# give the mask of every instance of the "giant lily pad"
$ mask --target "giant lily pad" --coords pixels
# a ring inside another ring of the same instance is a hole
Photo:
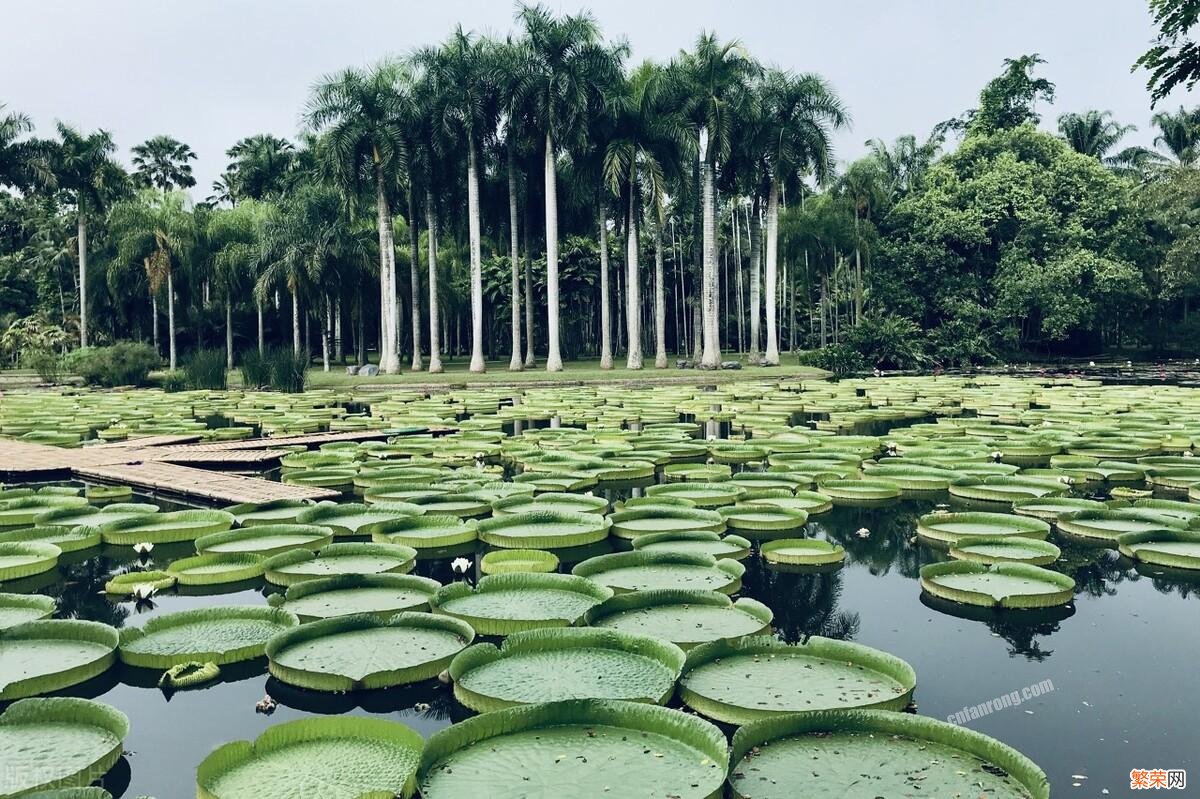
[[[900,497],[901,489],[896,483],[881,479],[827,479],[818,482],[817,492],[830,497],[835,505],[842,505],[852,507],[871,507],[890,503]]]
[[[181,586],[202,586],[251,580],[263,576],[265,559],[261,556],[247,553],[228,552],[203,554],[174,561],[165,570],[175,576],[177,584]]]
[[[381,619],[387,619],[401,611],[426,609],[430,598],[442,587],[437,581],[416,575],[383,573],[385,574],[348,574],[303,581],[290,585],[284,594],[274,594],[269,601],[272,605],[297,615],[302,622],[359,614],[369,614]]]
[[[364,528],[375,542],[398,544],[419,549],[435,549],[455,546],[475,541],[478,534],[478,525],[476,521],[449,514],[432,513],[419,516],[404,517],[370,525]]]
[[[549,573],[557,571],[560,561],[554,553],[543,550],[510,549],[512,550],[494,550],[484,554],[480,561],[480,570],[485,574],[496,574],[522,572]]]
[[[323,504],[311,507],[299,514],[296,518],[297,523],[331,528],[336,536],[363,536],[371,534],[370,526],[402,518],[421,515],[425,512],[423,508],[405,503],[376,503],[368,505],[361,503],[341,503],[339,504]]]
[[[1014,608],[1045,608],[1068,603],[1073,598],[1074,580],[1057,572],[1023,563],[1001,563],[990,566],[968,561],[951,561],[922,566],[920,580],[922,589],[933,596],[959,603],[989,607]]]
[[[1200,570],[1200,530],[1174,530],[1154,530],[1122,534],[1117,539],[1118,547],[1122,554],[1134,560],[1147,564],[1175,569]]]
[[[1012,508],[1015,514],[1037,518],[1050,523],[1054,523],[1060,515],[1081,510],[1103,510],[1107,507],[1101,502],[1079,498],[1058,496],[1041,497],[1017,500],[1012,503]]]
[[[67,789],[86,786],[100,778],[116,764],[123,752],[123,741],[129,730],[129,718],[109,705],[71,697],[23,699],[14,703],[0,715],[0,797],[60,796],[75,799],[94,798],[95,794],[68,793]]]
[[[791,538],[784,538],[767,542],[762,545],[762,555],[768,563],[792,566],[805,566],[818,567],[841,563],[845,557],[845,551],[841,545],[821,539]]]
[[[687,650],[702,643],[760,633],[768,630],[773,614],[768,607],[752,599],[744,597],[734,602],[725,594],[709,591],[659,590],[635,592],[614,596],[588,611],[584,618],[587,625],[646,635],[671,642]]]
[[[602,555],[582,561],[573,568],[572,573],[610,587],[617,592],[650,590],[672,588],[691,590],[712,590],[732,594],[740,588],[745,566],[737,561],[730,559],[715,560],[712,556],[698,553],[636,551]]]
[[[0,593],[0,631],[27,622],[46,618],[53,614],[58,605],[53,598],[41,595],[31,594]]]
[[[767,717],[794,712],[853,708],[899,710],[908,705],[916,684],[916,674],[908,663],[887,653],[857,644],[813,635],[802,644],[786,644],[771,636],[754,636],[731,641],[718,640],[689,650],[680,684],[680,696],[684,702],[707,717],[731,724],[744,724]]]
[[[547,492],[536,496],[528,495],[509,496],[491,503],[493,516],[500,516],[548,509],[584,513],[604,513],[608,506],[608,500],[603,497],[575,493]]]
[[[1187,521],[1147,509],[1129,508],[1118,508],[1107,510],[1085,510],[1064,514],[1060,517],[1057,525],[1060,532],[1089,543],[1116,548],[1119,536],[1124,534],[1187,528]]]
[[[119,655],[122,662],[132,666],[162,670],[190,661],[213,662],[219,666],[263,656],[265,644],[271,637],[299,624],[295,615],[282,609],[244,606],[225,606],[182,611],[154,616],[141,628],[126,628],[121,630]]]
[[[343,692],[352,690],[384,688],[421,681],[437,676],[474,638],[474,631],[467,623],[455,618],[424,613],[402,612],[386,620],[370,615],[355,615],[312,622],[276,635],[265,647],[270,673],[282,682],[312,690]]]
[[[633,539],[632,544],[635,550],[650,552],[663,552],[668,551],[692,554],[705,554],[716,558],[745,559],[750,553],[752,544],[748,539],[737,535],[723,535],[712,531],[681,531],[679,532],[653,533],[639,536]]]
[[[917,534],[923,541],[940,546],[952,546],[976,537],[988,537],[1015,536],[1029,538],[1044,539],[1049,535],[1050,527],[1048,523],[1035,518],[999,513],[975,512],[956,513],[934,512],[920,517],[918,521]]]
[[[642,505],[617,511],[610,516],[613,535],[623,538],[632,539],[646,534],[700,531],[723,532],[727,526],[724,517],[716,511],[689,507],[668,505],[668,506]]]
[[[264,564],[266,580],[273,584],[287,586],[301,581],[346,574],[406,573],[412,570],[417,553],[415,549],[395,544],[359,543],[335,543],[327,546],[315,553],[308,550],[293,550],[268,558]]]
[[[295,549],[317,550],[331,543],[334,534],[331,528],[312,525],[290,524],[258,524],[248,527],[211,534],[197,539],[195,545],[199,554],[248,554],[268,557]]]
[[[581,577],[559,574],[514,573],[486,576],[474,587],[462,582],[445,586],[431,598],[430,605],[434,612],[455,616],[467,622],[481,635],[506,635],[516,632],[545,627],[568,626],[578,623],[587,611],[612,596],[612,590]]]
[[[474,796],[516,797],[536,795],[559,797],[653,796],[698,799],[719,795],[727,768],[726,738],[717,728],[698,718],[649,704],[596,700],[573,700],[509,708],[463,721],[433,735],[427,742],[417,777],[423,799],[457,799]]]
[[[26,528],[0,533],[0,543],[29,543],[48,544],[58,547],[63,553],[80,551],[99,546],[101,542],[101,533],[97,527],[46,525],[33,528]]]
[[[0,542],[0,581],[11,581],[47,572],[55,568],[62,551],[58,546],[49,543],[22,541],[23,542]]]
[[[0,528],[11,527],[24,527],[33,525],[37,517],[51,510],[63,508],[87,507],[87,501],[84,497],[43,493],[35,495],[0,500]]]
[[[553,549],[583,546],[601,541],[608,537],[611,520],[595,513],[576,513],[553,510],[540,510],[522,513],[516,513],[481,521],[478,527],[479,538],[492,546],[517,549]]]
[[[192,541],[199,537],[229,529],[236,522],[233,514],[214,510],[188,510],[165,513],[142,514],[129,518],[124,518],[99,525],[104,543],[123,546],[132,546],[143,542],[157,544]]]
[[[414,775],[423,743],[420,735],[402,724],[381,719],[343,716],[304,719],[271,726],[253,742],[237,741],[218,747],[197,767],[197,799],[293,799],[298,796],[327,799],[366,799],[370,797],[412,797],[414,790]]]
[[[1012,562],[1043,566],[1054,563],[1061,554],[1060,548],[1046,541],[1018,536],[970,536],[961,540],[959,544],[950,548],[949,553],[952,558],[986,564]]]
[[[9,700],[57,691],[91,679],[107,671],[115,661],[118,639],[116,629],[100,623],[80,620],[37,620],[0,630],[0,700]]]
[[[837,710],[794,714],[758,721],[739,728],[733,739],[730,785],[734,799],[791,799],[802,796],[836,796],[850,799],[940,797],[987,797],[991,799],[1050,799],[1049,785],[1044,773],[1028,758],[996,740],[963,727],[920,716],[876,710]]]
[[[270,525],[295,523],[299,514],[313,507],[313,502],[302,500],[278,500],[265,503],[250,503],[233,505],[223,509],[235,516],[237,524],[244,527],[259,525]]]
[[[757,503],[749,502],[721,508],[720,513],[724,518],[728,529],[732,530],[752,539],[760,539],[784,536],[804,527],[807,521],[808,515],[806,511],[767,503]]]
[[[136,517],[143,514],[158,513],[158,506],[146,503],[116,503],[100,508],[88,505],[57,508],[38,515],[35,520],[36,527],[53,526],[75,527],[80,526],[95,526],[107,522]]]
[[[455,696],[462,704],[478,712],[489,712],[516,705],[584,698],[631,700],[663,704],[671,697],[684,660],[683,652],[672,644],[645,636],[592,628],[549,628],[510,635],[499,649],[491,644],[477,644],[458,654],[450,664],[449,673],[454,683]]]
[[[646,488],[646,495],[656,497],[678,497],[690,500],[699,508],[710,509],[732,504],[747,491],[743,485],[731,482],[722,483],[710,482],[682,482],[653,485]]]
[[[1026,499],[1060,495],[1066,493],[1070,487],[1068,483],[1053,479],[1015,476],[996,476],[984,478],[963,478],[952,483],[949,488],[950,496],[973,502],[1011,507],[1014,502]]]

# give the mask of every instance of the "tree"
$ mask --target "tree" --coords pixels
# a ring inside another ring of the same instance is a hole
[[[916,137],[910,134],[898,137],[890,147],[880,139],[870,139],[866,143],[886,183],[890,201],[894,202],[910,192],[921,188],[926,173],[938,156],[945,139],[947,125],[943,123],[935,127],[925,141],[918,144]]]
[[[968,131],[982,133],[1013,128],[1028,122],[1037,123],[1040,119],[1035,108],[1038,99],[1051,103],[1054,99],[1055,85],[1044,78],[1034,78],[1033,69],[1046,62],[1037,54],[1028,54],[1017,58],[1004,60],[1005,69],[1003,73],[990,81],[981,92],[979,107],[967,113],[967,124]]]
[[[1181,106],[1177,112],[1159,112],[1153,115],[1152,122],[1159,130],[1154,142],[1156,146],[1160,146],[1166,149],[1175,163],[1180,166],[1189,167],[1194,165],[1200,155],[1200,148],[1196,147],[1200,139],[1200,107],[1188,110]]]
[[[409,70],[400,62],[388,61],[366,70],[348,69],[325,78],[314,87],[306,112],[307,122],[324,137],[318,150],[322,170],[350,201],[356,199],[367,184],[373,189],[380,258],[380,305],[383,322],[380,350],[380,369],[386,373],[398,373],[400,369],[398,352],[399,312],[397,297],[394,236],[389,188],[403,165],[405,154],[400,146],[404,139],[405,104],[409,101],[403,88],[410,80]]]
[[[863,321],[864,305],[863,254],[866,244],[865,229],[872,224],[872,217],[886,201],[887,193],[884,179],[875,159],[868,158],[852,162],[841,177],[838,188],[842,195],[852,206],[854,217],[855,288],[854,303],[854,319],[856,324]]]
[[[160,135],[151,138],[131,149],[133,166],[135,167],[134,180],[141,186],[157,188],[165,193],[173,189],[185,189],[194,186],[196,182],[192,173],[192,166],[189,162],[197,158],[196,153],[187,145],[169,136]]]
[[[768,75],[764,87],[767,124],[771,149],[768,154],[770,181],[767,209],[766,274],[766,349],[764,364],[779,365],[779,348],[775,320],[778,264],[779,199],[785,182],[803,174],[810,174],[821,184],[832,175],[833,165],[831,130],[849,125],[849,115],[833,90],[824,80],[815,74],[794,75],[775,71]]]
[[[226,310],[226,333],[227,367],[232,369],[234,360],[232,322],[232,309],[240,293],[245,289],[253,286],[257,261],[264,229],[270,213],[270,206],[253,200],[246,200],[234,208],[214,210],[208,220],[206,234],[213,261],[213,274],[225,300]],[[265,350],[262,302],[256,302],[257,318],[257,343],[260,354]]]
[[[696,149],[699,162],[702,223],[702,269],[701,292],[703,343],[701,367],[718,369],[721,360],[718,321],[718,305],[715,178],[719,165],[730,155],[737,112],[747,81],[760,70],[737,41],[721,43],[713,33],[700,35],[693,51],[683,53],[682,58],[689,84],[690,118],[697,132]]]
[[[598,87],[614,85],[620,76],[620,61],[624,54],[624,47],[609,48],[602,42],[599,29],[593,17],[587,14],[555,17],[549,9],[539,6],[520,6],[518,16],[524,27],[530,55],[521,79],[521,93],[529,102],[534,122],[544,141],[544,161],[548,321],[547,326],[548,346],[547,371],[562,371],[559,325],[559,262],[557,176],[557,160],[560,146],[571,144],[584,128],[583,121],[603,101]]]
[[[78,285],[80,308],[79,330],[81,347],[86,347],[88,342],[87,283],[88,254],[88,224],[90,215],[101,213],[106,207],[124,188],[127,178],[126,174],[113,158],[116,147],[111,135],[102,129],[87,135],[60,121],[57,126],[60,140],[54,148],[52,166],[56,186],[75,207],[77,222],[77,247],[79,267]]]
[[[127,265],[141,263],[144,267],[152,292],[157,292],[165,282],[168,304],[169,368],[173,370],[177,367],[176,326],[174,279],[176,269],[185,267],[196,239],[196,231],[193,216],[186,206],[188,198],[180,192],[161,193],[147,188],[139,196],[115,204],[109,215],[110,231],[117,245],[118,262]]]
[[[1146,88],[1151,91],[1152,107],[1167,96],[1178,86],[1183,85],[1189,92],[1200,77],[1200,47],[1187,36],[1200,18],[1200,0],[1150,0],[1150,7],[1154,15],[1154,23],[1160,29],[1152,47],[1133,64],[1132,71],[1142,67],[1150,73]]]
[[[1058,118],[1059,132],[1076,152],[1096,158],[1114,170],[1132,176],[1144,176],[1148,169],[1163,162],[1161,156],[1143,147],[1126,147],[1113,154],[1112,151],[1126,134],[1137,129],[1135,125],[1124,125],[1113,120],[1110,111],[1089,110],[1082,113],[1065,113]]]
[[[22,138],[33,130],[32,122],[27,115],[14,112],[4,113],[5,106],[0,103],[0,186],[8,186],[23,190],[53,181],[53,177],[49,172],[45,143],[35,139]]]
[[[231,202],[247,199],[263,200],[281,194],[287,186],[289,176],[296,165],[297,156],[295,146],[286,139],[268,134],[259,134],[240,139],[225,152],[231,160],[221,180]]]

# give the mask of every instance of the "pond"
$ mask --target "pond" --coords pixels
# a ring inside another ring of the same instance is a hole
[[[845,548],[842,568],[790,570],[765,562],[758,543],[746,559],[737,596],[754,598],[773,610],[773,632],[785,642],[803,642],[813,635],[848,640],[887,652],[911,664],[918,677],[911,711],[960,724],[1018,749],[1045,770],[1055,796],[1123,794],[1130,770],[1197,769],[1195,725],[1200,685],[1194,654],[1200,651],[1197,599],[1200,577],[1135,563],[1117,552],[1054,533],[1050,538],[1062,551],[1050,568],[1075,580],[1073,601],[1064,606],[1033,610],[995,610],[936,599],[921,590],[921,567],[947,560],[946,551],[916,537],[920,518],[936,510],[974,508],[1011,513],[1011,505],[972,505],[941,490],[895,500],[839,503],[831,511],[811,513],[804,527],[787,535],[827,540]],[[405,723],[424,737],[475,714],[457,701],[450,686],[435,679],[384,690],[326,693],[291,687],[268,675],[265,657],[224,668],[220,680],[202,689],[165,692],[156,687],[160,672],[117,665],[100,677],[59,693],[106,701],[131,719],[123,757],[101,782],[116,797],[191,795],[197,765],[211,750],[231,740],[252,740],[274,724],[308,717],[344,714],[381,717]],[[93,620],[119,628],[138,627],[167,612],[227,605],[267,606],[267,597],[283,590],[260,579],[227,587],[166,589],[147,602],[121,601],[103,592],[106,581],[131,568],[161,568],[196,551],[187,543],[158,545],[146,560],[127,547],[108,546],[65,555],[54,572],[4,587],[56,597],[59,617]],[[865,431],[881,437],[866,448],[892,464],[929,443],[933,417],[927,404],[903,419],[889,421],[887,436],[865,407],[782,412],[798,429],[838,426],[839,438],[861,448]],[[1005,462],[988,436],[1007,437],[1012,453],[1023,452],[1013,430],[1047,420],[1052,405],[1063,413],[1049,420],[1087,438],[1089,446],[1114,445],[1121,425],[1081,427],[1075,409],[1034,397],[1030,403],[1011,403],[1007,419],[979,401],[967,416],[994,428],[987,436],[970,433],[981,463]],[[475,542],[446,553],[423,551],[411,573],[448,584],[465,578],[451,566],[456,557],[473,561],[465,577],[475,580],[486,543]],[[1189,407],[1174,394],[1153,419],[1154,407],[1126,410],[1125,443],[1172,428],[1175,439],[1189,434],[1190,419],[1167,418],[1166,407]],[[581,488],[615,503],[656,493],[646,488],[681,476],[660,465],[651,476]],[[508,419],[505,440],[573,426],[568,413],[549,421],[532,414],[514,430]],[[686,440],[703,443],[698,401],[658,423],[697,427]],[[1105,500],[1112,485],[1093,480],[1074,482],[1069,495]],[[719,435],[742,435],[737,416],[751,419],[756,411],[744,408],[723,419]],[[1099,409],[1109,390],[1078,382],[1073,388]],[[1020,467],[1034,481],[1056,466],[1045,456]],[[587,553],[630,550],[628,541],[613,535]],[[732,474],[765,470],[757,461],[733,457]],[[976,398],[960,381],[930,394]],[[864,397],[878,381],[859,381],[858,389],[837,388],[847,398]],[[490,414],[476,410],[453,414],[456,422],[483,421]],[[966,438],[958,437],[953,454],[943,440],[947,458],[959,458]],[[1064,457],[1086,446],[1075,440],[1056,451]],[[270,715],[255,709],[266,696],[275,701]],[[160,498],[137,497],[171,511],[177,507]],[[695,485],[729,482],[705,473]],[[1155,496],[1187,500],[1176,487]],[[1133,454],[1126,459],[1102,454],[1103,462],[1137,462]],[[740,401],[725,393],[723,414]],[[943,467],[958,471],[966,461],[945,461]],[[558,570],[568,573],[573,564],[567,555]],[[519,473],[506,461],[505,480]],[[457,468],[475,468],[469,456]],[[598,424],[594,437],[613,429]],[[1020,418],[1042,407],[1042,416]]]

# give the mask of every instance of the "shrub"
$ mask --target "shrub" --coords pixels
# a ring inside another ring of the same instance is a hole
[[[176,369],[165,372],[158,382],[165,392],[174,393],[185,390],[188,386],[187,378],[183,370]]]
[[[866,365],[861,355],[854,348],[844,344],[831,344],[824,347],[806,352],[800,354],[799,361],[801,365],[813,366],[830,372],[837,378],[845,377],[865,369]]]
[[[259,388],[268,386],[271,381],[271,362],[265,353],[261,353],[256,349],[245,352],[241,356],[240,370],[242,377],[243,386],[247,388]]]
[[[228,375],[226,367],[226,352],[221,349],[202,349],[197,351],[185,365],[183,370],[188,388],[195,389],[222,390],[226,389],[228,384]]]
[[[62,357],[53,351],[48,349],[35,348],[22,351],[20,358],[22,366],[35,371],[44,383],[55,384],[60,383],[62,376]]]
[[[129,385],[145,385],[150,371],[161,364],[161,359],[155,350],[148,344],[133,342],[119,342],[110,346],[85,348],[73,351],[63,361],[64,370],[77,374],[89,384],[111,387]]]
[[[923,333],[920,327],[910,319],[892,314],[865,316],[846,336],[846,344],[858,353],[869,366],[885,369],[917,369],[927,361],[923,346]]]
[[[951,368],[967,368],[977,365],[994,363],[997,359],[988,336],[975,324],[963,319],[953,319],[930,331],[927,338],[927,345],[931,359],[941,366]]]
[[[302,353],[297,354],[288,349],[279,348],[269,351],[266,356],[270,366],[270,377],[268,385],[271,389],[288,393],[300,393],[305,390],[309,365],[308,356]]]

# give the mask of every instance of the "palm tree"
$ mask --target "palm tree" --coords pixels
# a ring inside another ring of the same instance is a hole
[[[643,360],[640,323],[641,313],[639,262],[639,225],[643,200],[653,212],[652,226],[655,232],[655,314],[656,368],[666,368],[665,327],[665,303],[662,272],[661,231],[665,216],[663,209],[669,180],[680,178],[679,167],[683,155],[689,152],[690,137],[682,110],[680,87],[671,83],[675,73],[646,61],[631,74],[614,101],[617,110],[615,130],[604,154],[604,176],[610,192],[626,199],[626,320],[628,348],[627,369],[641,369]]]
[[[548,352],[546,368],[552,372],[562,370],[559,328],[559,293],[557,171],[558,147],[570,144],[584,129],[583,123],[601,101],[599,87],[614,85],[619,78],[624,47],[609,48],[605,46],[594,18],[588,14],[555,17],[549,9],[539,6],[520,6],[518,17],[524,25],[530,56],[521,77],[521,93],[529,102],[535,124],[544,141],[544,161],[548,319],[547,324]]]
[[[924,142],[918,144],[916,137],[910,134],[898,137],[891,147],[879,139],[870,139],[866,143],[887,184],[891,201],[896,201],[901,197],[921,187],[928,169],[936,159],[945,140],[947,125],[937,125]]]
[[[1160,112],[1153,115],[1152,123],[1160,130],[1154,141],[1155,146],[1164,146],[1177,165],[1185,167],[1192,167],[1200,156],[1200,152],[1197,148],[1197,144],[1200,140],[1200,107],[1189,111],[1181,106],[1177,112]]]
[[[258,258],[264,228],[269,217],[269,206],[254,200],[247,200],[230,209],[215,209],[208,220],[206,233],[213,260],[213,271],[217,284],[223,291],[226,307],[226,333],[227,367],[233,369],[232,308],[238,295],[251,281]],[[265,351],[263,312],[263,304],[257,301],[257,341],[260,354]]]
[[[409,188],[419,187],[424,196],[429,306],[429,373],[439,373],[443,371],[441,356],[441,325],[439,299],[438,235],[439,231],[438,202],[444,181],[442,147],[433,111],[439,106],[438,87],[432,71],[426,68],[426,62],[436,57],[436,50],[422,50],[413,57],[412,62],[419,74],[413,84],[410,114],[410,132],[411,150],[408,161]],[[413,305],[419,304],[414,292]]]
[[[286,139],[269,134],[259,134],[240,139],[225,152],[231,160],[222,179],[232,200],[247,198],[259,200],[278,195],[285,190],[288,176],[296,165],[296,151],[294,145]]]
[[[117,244],[118,262],[126,264],[143,263],[153,293],[165,283],[168,303],[169,368],[173,370],[177,367],[174,278],[175,270],[186,265],[196,239],[194,217],[187,207],[188,199],[182,192],[159,193],[148,188],[135,198],[117,203],[109,213],[109,230]]]
[[[1108,154],[1125,135],[1137,128],[1132,125],[1123,125],[1112,119],[1112,113],[1108,111],[1089,110],[1082,113],[1065,113],[1059,116],[1058,121],[1059,132],[1074,151],[1103,161]]]
[[[479,154],[487,138],[494,135],[497,112],[490,49],[487,40],[473,37],[460,27],[443,47],[423,58],[436,86],[439,103],[433,111],[442,136],[458,140],[466,152],[466,167],[472,334],[472,352],[469,371],[480,374],[486,370],[483,352],[483,308],[479,166]]]
[[[826,181],[833,172],[831,130],[849,125],[849,115],[832,89],[821,77],[811,73],[798,76],[774,70],[766,77],[764,89],[767,121],[771,148],[768,154],[770,181],[767,208],[766,275],[766,350],[764,363],[776,366],[779,362],[778,339],[775,322],[778,263],[779,203],[784,182],[803,174],[812,174],[819,183]]]
[[[760,70],[737,41],[721,43],[714,34],[705,33],[700,36],[693,51],[682,54],[683,65],[689,80],[691,97],[690,116],[695,127],[700,183],[702,255],[701,303],[702,313],[703,345],[700,365],[705,368],[719,368],[721,359],[718,320],[718,300],[716,236],[716,199],[715,180],[718,167],[731,153],[737,110],[744,98],[745,84]]]
[[[187,145],[169,136],[159,135],[151,138],[131,149],[135,180],[142,186],[157,188],[165,193],[173,189],[185,189],[194,186],[196,182],[192,173],[192,165],[188,162],[197,159],[196,153]]]
[[[33,124],[27,115],[19,113],[4,113],[4,105],[0,103],[0,186],[9,186],[24,190],[39,184],[52,183],[53,177],[50,172],[45,143],[35,139],[23,139],[25,134],[32,132]]]
[[[81,347],[86,347],[88,340],[87,291],[88,223],[90,214],[101,212],[124,187],[127,177],[124,171],[113,158],[116,147],[110,134],[102,129],[86,135],[60,121],[57,126],[60,140],[55,147],[53,155],[53,171],[57,188],[65,192],[76,208],[79,273],[80,318],[79,323]]]
[[[851,205],[854,214],[855,286],[854,303],[854,319],[856,324],[862,320],[864,300],[863,273],[862,262],[863,240],[861,228],[864,223],[870,223],[872,213],[884,203],[886,194],[883,177],[875,160],[869,157],[852,162],[840,179],[838,189]]]
[[[402,88],[410,79],[408,69],[400,62],[385,62],[367,70],[349,69],[323,79],[313,90],[306,112],[307,123],[325,135],[319,153],[323,170],[348,198],[357,198],[368,180],[374,190],[380,264],[380,305],[383,322],[380,351],[380,369],[386,373],[398,373],[400,369],[398,351],[399,311],[396,293],[395,247],[389,189],[403,165],[405,154],[402,149],[407,98]]]

